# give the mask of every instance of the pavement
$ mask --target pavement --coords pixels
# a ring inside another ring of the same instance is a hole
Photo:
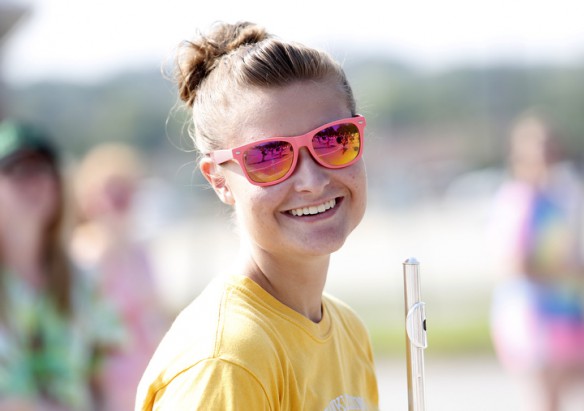
[[[528,405],[526,401],[531,393],[527,389],[526,382],[507,374],[499,365],[495,359],[488,356],[479,356],[475,357],[433,358],[425,358],[425,395],[426,411],[535,411],[533,405]],[[405,360],[394,359],[378,360],[378,373],[381,411],[408,411],[406,368]],[[584,411],[584,390],[579,387],[568,393],[561,411]]]

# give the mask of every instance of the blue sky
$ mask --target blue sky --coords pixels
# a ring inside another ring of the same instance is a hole
[[[444,0],[440,1],[420,0],[361,0],[357,1],[299,0],[284,2],[269,0],[196,1],[192,0],[0,0],[28,4],[33,12],[13,31],[3,52],[4,76],[7,81],[24,83],[49,78],[71,79],[77,81],[94,81],[121,70],[147,65],[158,66],[168,59],[177,43],[193,36],[198,28],[206,29],[214,21],[250,20],[261,24],[277,35],[326,49],[350,58],[354,50],[369,50],[402,58],[424,67],[439,68],[458,62],[486,63],[498,59],[569,62],[577,59],[584,60],[584,25],[580,21],[584,11],[584,3],[578,0]]]

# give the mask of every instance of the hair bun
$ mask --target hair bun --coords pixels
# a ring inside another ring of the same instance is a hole
[[[198,87],[218,63],[222,57],[245,45],[258,43],[269,37],[265,29],[255,24],[247,22],[241,22],[234,24],[219,23],[208,35],[202,35],[196,40],[183,42],[179,47],[177,58],[175,78],[178,85],[179,96],[187,105],[192,107]]]

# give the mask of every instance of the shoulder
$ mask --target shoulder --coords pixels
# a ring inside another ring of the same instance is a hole
[[[333,329],[337,339],[345,344],[349,344],[349,346],[360,347],[359,350],[364,350],[368,352],[372,351],[370,335],[368,328],[362,319],[353,308],[341,300],[330,295],[325,294],[323,301],[325,310],[329,314]]]
[[[340,299],[329,294],[324,294],[323,299],[323,303],[325,308],[330,314],[333,321],[339,321],[345,323],[352,326],[362,327],[364,328],[365,326],[362,320],[355,310],[345,302]]]
[[[169,379],[189,368],[202,358],[212,357],[219,320],[219,313],[224,291],[217,281],[213,281],[187,306],[179,313],[168,331],[161,341],[151,361],[147,371],[165,375]]]
[[[177,410],[181,409],[200,410],[206,410],[211,403],[215,409],[243,410],[252,409],[262,411],[271,409],[267,391],[258,379],[244,367],[221,358],[210,358],[200,361],[177,375],[169,382],[163,386],[151,385],[150,390],[146,396],[138,396],[143,399],[141,409],[146,410],[156,409],[161,410]]]
[[[164,398],[166,402],[171,401],[168,393],[173,392],[170,397],[184,398],[189,404],[220,391],[225,395],[225,391],[235,390],[240,394],[244,386],[260,395],[264,391],[263,376],[274,362],[274,358],[269,352],[274,352],[272,339],[262,324],[260,309],[247,299],[245,293],[220,278],[212,282],[195,300],[180,313],[157,349],[142,379],[139,389],[139,398]],[[205,392],[199,392],[205,387]]]
[[[220,358],[237,363],[252,363],[260,359],[258,352],[266,353],[270,339],[266,330],[261,304],[258,304],[243,291],[222,278],[217,278],[208,285],[199,296],[180,313],[162,340],[151,361],[148,372],[163,373],[170,379],[202,361],[215,358]]]

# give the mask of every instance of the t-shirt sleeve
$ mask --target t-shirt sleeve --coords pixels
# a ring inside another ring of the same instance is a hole
[[[266,411],[272,410],[264,388],[253,374],[241,366],[225,360],[216,358],[203,361],[176,376],[167,386],[155,394],[152,410],[161,411],[190,410],[196,411],[214,409],[228,411],[245,411],[249,410]]]

